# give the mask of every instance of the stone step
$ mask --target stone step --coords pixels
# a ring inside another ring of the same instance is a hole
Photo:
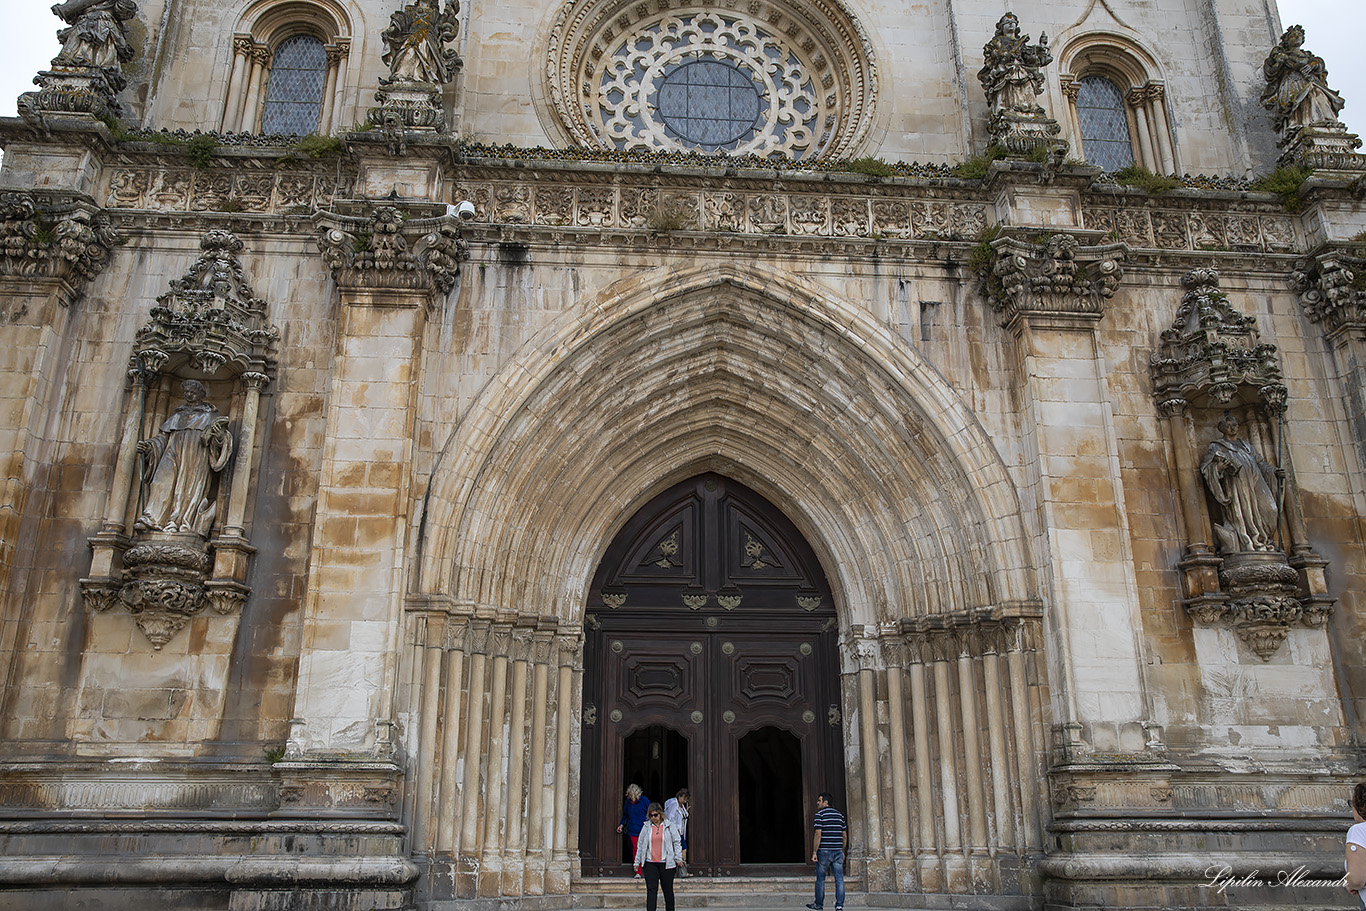
[[[716,877],[691,876],[674,881],[677,908],[736,909],[747,911],[801,911],[812,899],[813,877]],[[599,908],[603,909],[636,908],[643,905],[645,897],[644,881],[629,877],[577,878],[571,886],[575,908]],[[849,877],[846,881],[846,908],[868,908],[861,891],[861,881]],[[827,884],[827,911],[833,911],[834,886],[831,879]]]

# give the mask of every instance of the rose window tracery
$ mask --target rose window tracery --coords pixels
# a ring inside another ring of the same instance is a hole
[[[651,149],[773,156],[800,159],[848,156],[870,130],[876,87],[870,46],[857,22],[837,3],[742,2],[714,5],[677,4],[677,0],[625,3],[620,0],[568,0],[549,33],[546,105],[541,109],[571,144],[622,150]]]

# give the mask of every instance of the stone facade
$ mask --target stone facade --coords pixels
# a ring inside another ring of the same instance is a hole
[[[582,906],[593,885],[579,858],[584,805],[583,731],[613,715],[584,701],[585,627],[599,608],[589,592],[608,543],[660,491],[710,471],[747,486],[787,517],[817,556],[836,605],[839,702],[808,723],[839,726],[852,873],[867,905],[943,908],[972,894],[986,908],[1241,907],[1340,902],[1320,885],[1274,885],[1276,871],[1339,876],[1349,786],[1362,771],[1366,546],[1366,214],[1354,137],[1329,122],[1261,109],[1281,31],[1260,4],[1021,3],[1005,29],[997,5],[946,3],[908,9],[875,2],[448,4],[68,0],[60,54],[0,133],[0,459],[0,652],[6,668],[0,715],[0,907],[406,908]],[[729,144],[681,145],[689,124],[660,100],[646,117],[620,100],[709,53],[778,114]],[[1095,72],[1122,83],[1136,163],[1189,176],[1146,188],[1084,163],[1076,88]],[[303,34],[321,47],[316,137],[259,136],[276,46]],[[1278,162],[1302,168],[1273,192],[1248,179]],[[1212,887],[1222,868],[1274,884]],[[1021,63],[990,42],[1025,34]]]

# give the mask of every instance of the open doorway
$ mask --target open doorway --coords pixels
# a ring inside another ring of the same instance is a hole
[[[740,858],[742,864],[785,864],[802,863],[805,849],[801,746],[797,736],[775,727],[764,727],[748,733],[738,741]]]
[[[680,789],[688,786],[688,739],[678,732],[660,725],[652,725],[638,730],[624,739],[623,746],[623,790],[632,783],[642,787],[645,799],[662,804]],[[622,863],[632,863],[629,835],[637,834],[622,830]]]

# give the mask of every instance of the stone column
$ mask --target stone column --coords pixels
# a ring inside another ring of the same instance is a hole
[[[436,761],[437,731],[440,709],[440,681],[445,633],[445,616],[429,612],[420,622],[419,639],[414,648],[422,687],[419,704],[417,750],[411,767],[414,778],[415,796],[412,822],[413,850],[418,853],[429,853],[435,845],[437,812],[434,799],[436,779],[439,768]]]
[[[995,828],[995,844],[1000,850],[1010,851],[1015,845],[1015,835],[1008,783],[1014,777],[1006,745],[1006,725],[1003,701],[1005,692],[1000,671],[1000,628],[992,625],[982,631],[982,662],[990,763],[989,767]],[[1021,781],[1021,787],[1034,787],[1034,783]]]
[[[534,674],[532,686],[532,712],[530,753],[528,762],[529,780],[527,804],[527,855],[523,892],[529,895],[539,895],[545,891],[546,860],[545,852],[546,846],[545,804],[546,778],[545,758],[549,732],[547,725],[550,665],[554,643],[552,628],[538,628],[534,634]]]
[[[234,35],[233,44],[233,55],[227,92],[224,101],[224,108],[220,123],[220,132],[232,132],[237,130],[240,122],[243,103],[243,84],[248,80],[253,61],[252,52],[253,43],[250,35]]]
[[[863,770],[865,831],[864,836],[864,851],[867,858],[866,878],[870,891],[883,891],[888,887],[889,859],[884,844],[880,812],[881,800],[877,734],[877,699],[876,668],[878,664],[877,644],[875,640],[861,640],[855,643],[855,654],[858,661],[859,734]]]
[[[1161,165],[1154,153],[1154,147],[1151,133],[1149,112],[1146,100],[1146,90],[1140,87],[1132,89],[1125,98],[1133,112],[1138,134],[1137,138],[1140,151],[1140,163],[1143,167],[1155,172],[1160,171]]]
[[[263,45],[253,45],[251,49],[252,66],[242,110],[238,122],[238,130],[242,132],[254,132],[257,128],[257,119],[260,108],[263,83],[269,70],[271,59],[271,50]]]
[[[977,690],[974,671],[973,631],[961,628],[954,631],[953,640],[957,653],[958,688],[965,762],[964,767],[969,829],[969,846],[972,857],[974,882],[989,875],[989,869],[985,790],[983,785],[977,702]]]
[[[507,759],[505,752],[506,734],[504,726],[507,713],[507,690],[512,627],[507,621],[494,624],[490,644],[491,661],[488,734],[481,754],[486,762],[483,787],[484,817],[482,826],[481,857],[478,878],[478,891],[481,896],[495,896],[500,893],[502,882],[502,851],[506,818],[502,810],[505,797],[504,770]],[[467,754],[467,763],[477,754]]]
[[[888,730],[892,776],[892,808],[894,824],[894,847],[893,866],[894,890],[898,892],[914,892],[918,885],[911,839],[911,826],[912,818],[908,787],[907,734],[905,723],[906,700],[903,692],[904,662],[904,646],[901,642],[884,641],[882,651],[887,660],[887,697],[889,726]]]
[[[325,99],[324,104],[330,105],[330,120],[332,132],[340,132],[351,129],[351,124],[346,121],[346,99],[349,51],[350,43],[349,39],[339,39],[335,45],[337,49],[337,59],[333,93],[330,99]]]
[[[529,818],[524,812],[523,791],[524,787],[526,739],[526,705],[528,678],[528,662],[531,645],[531,630],[525,627],[514,629],[511,671],[511,692],[508,717],[507,776],[507,828],[502,866],[503,881],[500,892],[506,895],[521,895],[525,876],[526,822]]]
[[[919,640],[907,643],[908,672],[910,680],[912,720],[916,782],[916,802],[918,829],[918,842],[916,846],[916,860],[921,886],[927,892],[941,891],[944,886],[942,871],[938,853],[933,794],[933,761],[930,749],[927,690],[925,676],[925,643]]]
[[[1023,823],[1020,852],[1038,850],[1042,844],[1042,812],[1038,798],[1038,789],[1047,779],[1039,765],[1033,733],[1033,715],[1030,705],[1026,664],[1027,629],[1023,623],[1014,620],[1006,626],[1007,663],[1009,672],[1012,731],[1018,768],[1019,790]]]
[[[1186,399],[1170,398],[1159,403],[1159,408],[1168,424],[1168,435],[1172,442],[1181,512],[1187,544],[1183,556],[1178,565],[1183,575],[1183,594],[1191,606],[1213,601],[1221,602],[1225,599],[1220,593],[1218,570],[1221,562],[1208,542],[1209,519],[1200,480]]]
[[[455,855],[459,847],[460,796],[459,759],[461,753],[462,717],[468,712],[468,704],[461,699],[464,686],[464,667],[470,629],[468,620],[451,618],[446,624],[444,643],[445,673],[444,698],[442,704],[442,730],[436,814],[436,834],[435,849],[453,868]]]
[[[1175,174],[1177,169],[1170,135],[1169,122],[1165,104],[1165,88],[1161,82],[1150,82],[1147,87],[1147,95],[1149,103],[1151,125],[1157,148],[1157,152],[1162,168],[1161,173],[1165,175]]]
[[[966,858],[963,853],[956,755],[956,739],[953,728],[954,712],[952,705],[950,686],[950,662],[954,656],[952,645],[941,636],[934,641],[933,667],[937,732],[939,751],[939,785],[944,833],[943,858],[946,890],[953,892],[968,891],[969,881]]]
[[[471,623],[469,673],[466,719],[464,723],[464,779],[461,791],[461,824],[456,872],[456,894],[461,898],[472,898],[477,895],[482,840],[480,830],[480,773],[483,750],[483,712],[485,699],[487,652],[491,625],[488,620],[477,619]]]
[[[554,799],[554,839],[552,856],[546,878],[545,893],[559,895],[568,894],[572,875],[577,859],[571,851],[569,817],[571,783],[572,739],[577,729],[578,712],[575,707],[577,692],[577,678],[581,671],[581,636],[563,634],[557,637],[558,663],[558,681],[556,697],[556,751]]]

